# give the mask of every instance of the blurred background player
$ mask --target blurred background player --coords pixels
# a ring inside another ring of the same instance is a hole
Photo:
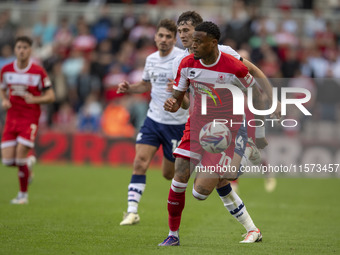
[[[169,194],[168,201],[169,223],[170,230],[168,237],[158,246],[176,246],[180,244],[178,232],[185,201],[185,192],[190,174],[199,162],[204,166],[225,165],[224,163],[217,163],[225,160],[226,157],[232,160],[235,148],[235,138],[241,125],[228,125],[233,135],[232,142],[228,149],[223,153],[219,154],[211,154],[204,151],[198,141],[198,135],[203,125],[215,119],[220,119],[222,115],[225,119],[232,119],[235,124],[242,120],[242,116],[237,116],[232,114],[232,99],[230,91],[223,89],[214,88],[217,77],[225,77],[221,82],[227,82],[239,87],[244,90],[248,87],[254,85],[255,81],[243,63],[229,55],[221,52],[218,47],[218,41],[220,37],[220,32],[218,27],[212,22],[204,22],[196,26],[192,46],[194,54],[186,57],[180,63],[175,81],[173,96],[167,100],[164,105],[164,109],[168,111],[175,112],[179,109],[186,91],[189,86],[194,90],[196,104],[191,112],[180,144],[176,149],[174,153],[176,157],[175,166],[175,174]],[[241,243],[251,243],[263,240],[259,229],[255,226],[242,201],[235,192],[232,192],[229,184],[218,190],[222,200],[226,207],[247,230],[246,238]],[[195,181],[193,191],[194,197],[200,200],[205,200],[220,181],[220,174],[216,173],[206,173],[198,172]],[[200,116],[200,108],[201,94],[214,90],[218,90],[221,97],[221,106],[215,107],[211,102],[207,102],[208,110],[209,114]],[[254,86],[254,96],[260,97],[258,89]]]
[[[138,214],[138,206],[145,188],[146,182],[146,172],[152,159],[161,144],[163,147],[163,155],[162,170],[164,178],[171,180],[174,175],[174,163],[175,159],[172,154],[173,150],[177,147],[178,143],[182,137],[185,124],[187,122],[188,114],[186,110],[181,109],[175,114],[164,111],[163,106],[166,99],[171,96],[171,91],[168,91],[167,86],[168,79],[172,78],[172,66],[174,58],[184,51],[176,47],[175,48],[177,28],[174,21],[167,19],[159,21],[156,34],[154,38],[158,51],[153,53],[147,57],[143,74],[143,80],[134,84],[130,84],[126,81],[119,83],[117,93],[143,93],[151,90],[151,100],[145,122],[137,136],[136,141],[136,153],[133,165],[133,171],[130,183],[128,187],[128,206],[127,213],[120,225],[131,225],[139,222],[140,218]]]
[[[20,190],[16,198],[10,201],[13,204],[28,204],[28,185],[31,168],[34,159],[32,156],[28,161],[28,153],[34,146],[34,142],[38,128],[38,124],[41,111],[40,104],[49,103],[54,101],[55,97],[51,82],[44,69],[40,66],[32,62],[30,58],[32,43],[31,37],[21,36],[15,39],[15,47],[14,49],[16,57],[15,61],[4,66],[1,71],[1,83],[0,96],[2,100],[2,107],[7,110],[7,114],[1,143],[2,163],[7,166],[17,166],[19,170],[18,174],[19,178]]]

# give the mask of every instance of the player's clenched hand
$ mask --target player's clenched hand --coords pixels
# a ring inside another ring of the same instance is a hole
[[[171,97],[167,99],[164,104],[164,109],[165,111],[174,112],[178,110],[178,107],[176,110],[176,107],[177,99],[176,99],[172,97]]]
[[[30,93],[26,92],[28,93],[25,93],[24,98],[26,103],[28,104],[32,104],[36,103],[34,99],[34,96]]]
[[[123,82],[118,84],[118,88],[116,93],[118,94],[121,93],[127,93],[129,89],[130,85],[127,81],[125,81]]]
[[[11,104],[9,99],[3,99],[2,102],[2,108],[4,108],[6,110],[10,108],[11,108],[12,105]]]
[[[257,138],[255,139],[255,143],[257,147],[257,148],[262,149],[264,149],[268,144],[268,143],[265,137],[261,138]]]
[[[168,92],[172,92],[173,90],[174,80],[169,78],[167,83],[167,87],[166,91]]]

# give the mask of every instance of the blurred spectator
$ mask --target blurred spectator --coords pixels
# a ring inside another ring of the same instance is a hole
[[[63,59],[67,57],[69,53],[72,44],[73,36],[71,28],[67,17],[63,17],[61,20],[54,37],[54,44],[56,48],[56,50],[59,56]]]
[[[118,105],[113,101],[108,104],[103,113],[101,122],[102,124],[102,129],[104,134],[111,137],[133,137],[135,134],[135,130],[131,124],[130,123],[130,115],[129,113],[124,106],[120,105]]]
[[[238,0],[233,2],[232,11],[232,17],[230,21],[228,21],[226,26],[225,31],[223,31],[225,36],[223,36],[221,40],[230,39],[234,40],[237,44],[237,49],[244,42],[248,41],[251,35],[250,24],[250,20],[245,8],[244,3],[244,1],[240,0]]]
[[[90,63],[86,61],[84,64],[81,72],[77,78],[76,83],[76,87],[78,99],[76,109],[80,109],[83,105],[88,97],[91,95],[98,99],[100,98],[101,90],[101,84],[100,79],[96,76],[91,74],[90,71]]]
[[[70,104],[66,102],[64,102],[60,107],[58,111],[53,115],[53,124],[52,128],[56,130],[56,131],[60,131],[68,133],[73,133],[77,131],[77,117]]]
[[[325,31],[326,27],[326,23],[323,17],[322,16],[321,10],[317,8],[316,7],[313,11],[312,15],[307,16],[307,19],[304,20],[304,24],[305,24],[304,28],[305,34],[306,35],[309,37],[314,37],[314,35],[318,32],[320,32]]]
[[[8,44],[13,45],[16,31],[16,26],[10,22],[10,13],[7,9],[6,11],[3,11],[0,15],[0,47],[1,47],[6,44]]]
[[[124,96],[123,94],[118,94],[116,93],[118,86],[120,82],[128,79],[128,76],[124,73],[122,71],[120,63],[116,63],[111,66],[109,73],[105,76],[103,81],[104,87],[104,96],[107,102],[108,101],[114,100],[117,98]]]
[[[297,49],[290,47],[287,52],[287,54],[286,58],[282,63],[281,68],[282,76],[286,78],[292,78],[295,74],[297,69],[298,71],[300,67],[300,62],[299,62],[297,53]]]
[[[141,47],[142,47],[146,40],[147,41],[151,41],[153,42],[155,32],[156,32],[155,26],[152,24],[149,18],[149,14],[144,13],[139,16],[137,27],[136,25],[131,31],[129,35],[129,41],[134,42],[137,48],[137,49]]]
[[[57,61],[53,66],[52,72],[49,75],[50,78],[53,85],[54,90],[56,99],[54,103],[48,105],[48,126],[51,126],[54,119],[53,119],[55,114],[59,111],[60,111],[60,106],[66,102],[68,101],[69,91],[66,81],[66,78],[62,71],[62,63],[61,61]]]
[[[15,60],[15,57],[13,52],[12,47],[10,44],[6,44],[1,47],[0,65],[0,69],[5,65]]]
[[[56,31],[56,27],[52,24],[48,22],[48,15],[46,14],[42,14],[40,21],[33,26],[33,30],[32,33],[33,37],[38,38],[40,38],[40,41],[42,45],[45,45],[53,42],[54,35]]]
[[[111,33],[114,25],[113,22],[110,17],[109,12],[109,5],[103,5],[100,10],[100,15],[98,19],[93,25],[92,29],[92,33],[96,39],[99,43],[103,40],[107,39],[107,38],[111,37]]]
[[[90,34],[90,31],[88,25],[86,24],[81,23],[78,27],[78,34],[74,39],[72,45],[73,49],[82,52],[87,55],[84,56],[89,56],[88,53],[89,53],[95,49],[97,41],[96,40],[94,36]]]
[[[97,96],[93,94],[90,94],[87,98],[84,105],[80,108],[78,116],[78,128],[80,131],[87,132],[99,132],[100,130],[100,123],[102,112],[102,107],[98,100]]]
[[[330,121],[336,121],[336,107],[338,106],[339,102],[340,88],[339,84],[337,80],[333,78],[333,71],[330,67],[326,71],[325,78],[321,79],[316,79],[317,87],[317,100],[320,106],[321,119],[323,120]]]
[[[71,51],[70,56],[70,57],[66,59],[63,63],[62,69],[64,74],[66,77],[68,86],[73,89],[76,85],[76,80],[78,76],[83,68],[85,60],[84,59],[82,54],[79,50],[75,49]]]

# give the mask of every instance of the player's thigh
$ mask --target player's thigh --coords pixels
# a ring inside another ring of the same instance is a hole
[[[136,144],[136,153],[134,161],[134,167],[133,174],[137,174],[140,175],[145,174],[146,171],[153,157],[158,149],[158,147],[152,145],[144,144]]]
[[[174,161],[171,161],[164,157],[163,156],[162,167],[162,173],[164,178],[168,180],[171,180],[174,176],[174,175],[175,169],[174,171],[175,166]]]
[[[16,159],[26,159],[29,151],[33,148],[26,145],[19,143],[18,144],[16,147]]]
[[[15,158],[16,146],[7,146],[9,147],[5,147],[1,149],[2,160],[3,159],[8,159],[6,160],[13,159]]]
[[[210,195],[213,190],[214,190],[220,179],[219,174],[210,172],[198,172],[195,179],[194,186],[195,191],[199,193],[199,194],[206,195],[206,196]]]

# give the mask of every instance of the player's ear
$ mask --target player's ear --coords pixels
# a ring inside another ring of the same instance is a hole
[[[212,39],[212,41],[211,41],[214,47],[217,45],[218,45],[218,40],[216,39]]]

